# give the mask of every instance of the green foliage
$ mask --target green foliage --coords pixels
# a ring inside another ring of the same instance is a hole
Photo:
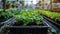
[[[27,10],[24,10],[20,11],[20,14],[17,14],[13,17],[15,17],[17,21],[22,20],[24,22],[24,26],[25,25],[29,23],[32,23],[35,19],[36,21],[36,23],[39,24],[41,19],[39,14],[38,11],[34,10],[35,11],[31,10],[29,10],[25,11]]]
[[[13,13],[10,12],[12,11],[4,11],[6,12],[0,11],[0,18],[7,19],[11,18],[12,16],[13,18]]]
[[[15,18],[17,22],[21,20],[23,21],[24,25],[29,24],[27,23],[31,23],[35,20],[37,24],[40,24],[41,19],[40,16],[40,12],[39,14],[38,10],[6,10],[6,12],[0,11],[0,17],[3,16],[5,20],[6,19],[9,19],[7,18],[14,17]]]
[[[60,13],[48,11],[42,10],[40,10],[40,14],[41,12],[42,14],[47,16],[51,18],[52,19],[59,20],[60,22]]]

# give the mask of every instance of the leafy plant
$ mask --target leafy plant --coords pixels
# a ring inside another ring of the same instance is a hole
[[[24,25],[28,25],[26,24],[31,23],[35,20],[36,22],[36,24],[40,24],[40,21],[41,19],[39,14],[38,11],[33,10],[35,11],[32,10],[29,10],[25,11],[27,10],[24,10],[20,11],[20,14],[16,14],[14,17],[15,17],[17,21],[22,20],[24,23]]]
[[[12,17],[13,17],[13,13],[9,12],[11,11],[5,11],[7,12],[0,11],[0,18],[3,19],[8,19]]]
[[[59,16],[60,13],[48,11],[42,10],[39,12],[42,13],[42,14],[47,16],[51,18],[52,19],[60,21],[60,14]]]

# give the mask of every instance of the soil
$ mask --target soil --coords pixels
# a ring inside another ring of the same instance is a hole
[[[6,19],[0,19],[0,22],[2,22],[6,21]]]
[[[35,21],[33,22],[31,22],[26,25],[27,26],[43,26],[43,24],[39,24],[37,25]],[[12,26],[23,26],[24,22],[23,24],[23,21],[19,21],[17,22]]]
[[[17,22],[12,26],[22,26],[24,24],[23,21],[19,21]]]

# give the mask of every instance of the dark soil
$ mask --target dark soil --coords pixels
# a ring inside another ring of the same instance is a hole
[[[0,22],[2,22],[6,21],[6,19],[0,19]]]
[[[39,24],[37,25],[35,21],[33,22],[31,22],[26,25],[27,26],[43,26],[43,24]],[[17,22],[12,26],[24,26],[24,25],[23,21],[19,21]]]
[[[12,30],[7,34],[47,34],[47,28],[17,28],[19,29],[14,28],[13,29],[9,29]]]
[[[23,21],[19,21],[17,22],[12,26],[22,26],[24,24]]]

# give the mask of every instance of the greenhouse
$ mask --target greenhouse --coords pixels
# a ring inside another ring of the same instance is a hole
[[[0,34],[60,34],[60,0],[0,0]]]

